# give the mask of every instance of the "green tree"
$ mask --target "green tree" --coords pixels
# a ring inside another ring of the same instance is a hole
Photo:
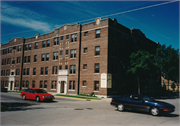
[[[178,78],[179,72],[179,50],[175,50],[175,49],[171,47],[171,45],[166,48],[166,46],[164,45],[159,45],[156,52],[155,59],[156,57],[156,62],[157,62],[161,70],[162,76],[166,79],[168,80],[168,89],[169,87],[169,80],[172,80],[176,82],[176,84],[179,80],[179,76]]]
[[[130,56],[130,64],[128,68],[127,73],[130,73],[136,76],[137,80],[138,92],[139,95],[140,93],[140,79],[148,78],[153,76],[157,76],[160,70],[158,67],[158,65],[155,61],[155,55],[151,54],[147,51],[143,51],[139,50],[140,51],[136,51],[138,52],[136,53],[133,52]]]
[[[173,90],[173,92],[176,87],[175,83],[173,82],[171,85],[171,87]]]

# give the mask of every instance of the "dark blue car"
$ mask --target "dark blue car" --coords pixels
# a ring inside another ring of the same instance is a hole
[[[175,111],[175,106],[165,102],[157,101],[148,97],[144,95],[132,94],[127,94],[129,95],[124,95],[116,98],[112,98],[111,105],[115,106],[116,108],[117,106],[117,110],[122,111],[126,109],[127,110],[132,110],[139,111],[148,112],[152,114],[154,116],[161,114],[170,113]]]

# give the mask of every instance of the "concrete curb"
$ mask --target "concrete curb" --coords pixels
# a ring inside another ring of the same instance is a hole
[[[54,97],[59,97],[64,98],[75,99],[88,101],[99,101],[101,100],[93,99],[88,99],[76,98],[63,96],[55,96],[54,94]]]

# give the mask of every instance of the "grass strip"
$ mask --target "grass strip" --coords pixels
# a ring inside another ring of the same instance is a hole
[[[90,99],[95,100],[101,100],[101,98],[89,97],[83,96],[79,96],[69,95],[55,94],[55,96],[59,96],[68,97],[76,98],[85,99],[92,100]]]
[[[20,91],[7,91],[9,92],[20,93],[22,92]]]

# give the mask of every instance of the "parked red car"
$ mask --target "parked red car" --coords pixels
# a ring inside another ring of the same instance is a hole
[[[39,88],[29,88],[31,89],[26,89],[26,90],[21,92],[20,96],[21,96],[23,100],[28,99],[36,100],[37,102],[42,101],[50,100],[51,102],[55,97],[54,96],[48,93],[44,90]]]

